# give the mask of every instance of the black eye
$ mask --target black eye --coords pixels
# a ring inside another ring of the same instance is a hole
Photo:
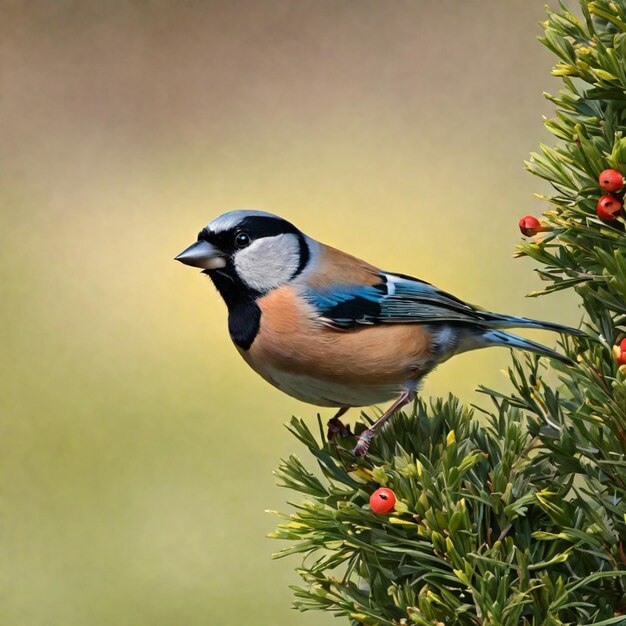
[[[236,235],[235,240],[235,244],[237,248],[243,248],[249,245],[250,241],[250,240],[249,236],[245,233],[240,233]]]

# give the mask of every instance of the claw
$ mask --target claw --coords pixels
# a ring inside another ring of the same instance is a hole
[[[335,440],[337,436],[344,437],[352,436],[352,434],[349,426],[344,425],[337,417],[333,417],[335,418],[330,419],[327,424],[328,428],[327,435],[327,439],[330,443]]]
[[[368,429],[361,434],[355,447],[352,453],[357,457],[363,457],[367,455],[369,448],[371,442],[375,434],[372,430]]]
[[[411,388],[406,388],[400,396],[379,419],[366,430],[362,432],[352,453],[357,457],[363,457],[367,454],[370,444],[380,429],[391,416],[409,402],[413,400],[415,396],[415,390]]]

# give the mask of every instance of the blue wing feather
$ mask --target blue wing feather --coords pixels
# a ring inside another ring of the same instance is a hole
[[[381,272],[380,282],[373,285],[342,284],[325,289],[306,288],[303,296],[319,311],[319,316],[325,323],[338,328],[349,328],[364,324],[389,323],[437,323],[446,322],[473,326],[480,329],[525,327],[537,328],[582,335],[582,331],[557,324],[518,317],[495,314],[468,304],[428,283],[405,275]]]
[[[307,289],[306,294],[307,298],[321,311],[327,310],[339,304],[356,299],[362,299],[374,302],[379,301],[382,295],[381,290],[372,286],[356,285],[345,284],[347,285],[337,285],[330,289],[321,291],[317,290]]]
[[[343,328],[361,324],[392,322],[474,321],[480,320],[480,311],[427,283],[409,277],[381,272],[380,282],[374,285],[356,285],[350,284],[336,285],[327,289],[305,289],[305,298],[315,306],[323,320]]]

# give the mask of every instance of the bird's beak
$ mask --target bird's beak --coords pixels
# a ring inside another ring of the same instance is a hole
[[[226,259],[223,253],[217,248],[207,241],[201,240],[196,242],[175,257],[175,260],[190,266],[202,268],[208,270],[215,270],[226,266]]]

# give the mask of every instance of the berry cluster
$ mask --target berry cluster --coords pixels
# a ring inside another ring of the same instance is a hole
[[[600,186],[606,193],[598,200],[596,212],[599,218],[605,221],[612,221],[617,219],[622,212],[624,204],[623,200],[625,191],[624,186],[625,182],[622,173],[614,169],[605,169],[599,176],[598,181]],[[527,215],[520,219],[519,224],[520,231],[523,235],[528,237],[533,236],[539,233],[552,230],[549,226],[545,226],[535,217],[531,215]]]
[[[607,169],[602,172],[599,177],[599,185],[607,193],[600,198],[597,205],[597,214],[602,220],[609,221],[617,219],[623,208],[623,196],[624,178],[622,173],[614,169]]]

